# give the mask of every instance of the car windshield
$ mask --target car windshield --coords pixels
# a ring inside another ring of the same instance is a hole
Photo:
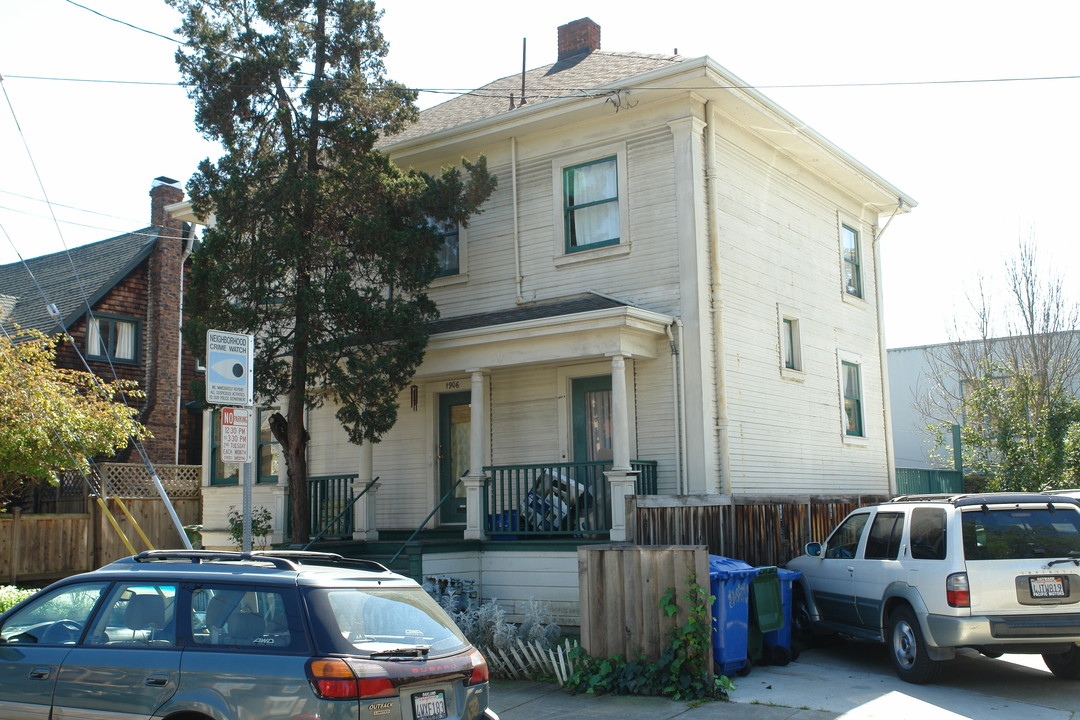
[[[1037,558],[1080,558],[1080,512],[1067,508],[1053,510],[1044,507],[1032,509],[975,509],[964,511],[962,518],[964,548],[967,561]]]
[[[382,659],[408,659],[457,653],[469,646],[467,640],[446,613],[424,590],[418,588],[314,588],[308,591],[307,599],[313,608],[313,617],[320,619],[317,629],[320,641],[329,651]]]

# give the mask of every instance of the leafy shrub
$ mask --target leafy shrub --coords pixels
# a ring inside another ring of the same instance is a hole
[[[571,690],[595,694],[661,695],[681,700],[725,699],[734,686],[727,676],[717,677],[707,670],[708,657],[711,652],[711,608],[714,598],[698,585],[692,576],[685,597],[689,605],[689,616],[684,626],[673,629],[669,644],[654,663],[642,654],[630,660],[621,655],[610,658],[593,658],[579,647],[570,652],[575,671],[567,684]],[[660,601],[660,610],[668,618],[678,611],[675,589],[670,587]]]
[[[492,648],[507,650],[520,640],[528,644],[534,644],[545,650],[554,648],[562,634],[561,628],[554,622],[547,604],[534,599],[529,601],[525,611],[525,619],[519,626],[507,621],[505,613],[495,600],[490,600],[474,608],[451,613],[456,623],[472,644],[481,649]]]
[[[23,589],[12,586],[0,586],[0,612],[4,612],[20,602],[24,599],[38,592],[33,589]]]
[[[268,537],[273,532],[272,516],[268,509],[262,506],[252,509],[251,528],[253,549],[266,549],[268,545]],[[243,514],[234,506],[230,506],[228,516],[229,537],[232,543],[239,549],[243,549]]]

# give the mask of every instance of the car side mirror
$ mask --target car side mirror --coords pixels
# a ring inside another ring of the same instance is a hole
[[[821,556],[822,548],[821,543],[817,542],[806,543],[805,552],[807,555],[816,557]]]

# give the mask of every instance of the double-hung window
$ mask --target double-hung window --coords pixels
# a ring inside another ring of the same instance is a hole
[[[861,367],[857,362],[841,361],[841,374],[845,431],[846,436],[864,437],[864,425],[861,376]]]
[[[436,232],[442,239],[437,258],[438,269],[435,277],[444,277],[457,275],[461,272],[460,233],[458,224],[453,221],[439,222],[433,221],[432,225]]]
[[[841,223],[841,245],[843,264],[843,280],[845,293],[854,297],[863,298],[863,291],[860,240],[860,234],[858,230],[847,224]]]
[[[617,156],[612,156],[563,168],[563,212],[565,227],[565,249],[567,253],[620,243],[620,223],[618,165]]]
[[[136,319],[103,315],[88,316],[87,329],[87,354],[89,358],[110,360],[115,362],[130,363],[138,363],[138,347],[139,325]]]

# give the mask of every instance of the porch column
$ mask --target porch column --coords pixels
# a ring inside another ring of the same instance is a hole
[[[464,533],[464,539],[484,539],[483,506],[483,494],[484,477],[482,469],[485,455],[483,421],[486,416],[486,404],[485,377],[481,369],[471,369],[470,426],[470,465],[469,470],[463,481],[466,493],[466,527]]]
[[[609,485],[612,524],[610,532],[610,540],[618,542],[625,541],[627,537],[626,520],[626,497],[635,494],[636,473],[631,470],[630,461],[629,423],[628,412],[629,408],[626,377],[625,356],[621,354],[611,355],[612,405],[612,469],[604,473]]]
[[[376,522],[376,498],[380,483],[376,483],[353,504],[353,540],[370,541],[378,540],[379,535]],[[362,492],[374,478],[373,469],[373,444],[365,440],[360,446],[358,475],[352,485],[353,497]]]

